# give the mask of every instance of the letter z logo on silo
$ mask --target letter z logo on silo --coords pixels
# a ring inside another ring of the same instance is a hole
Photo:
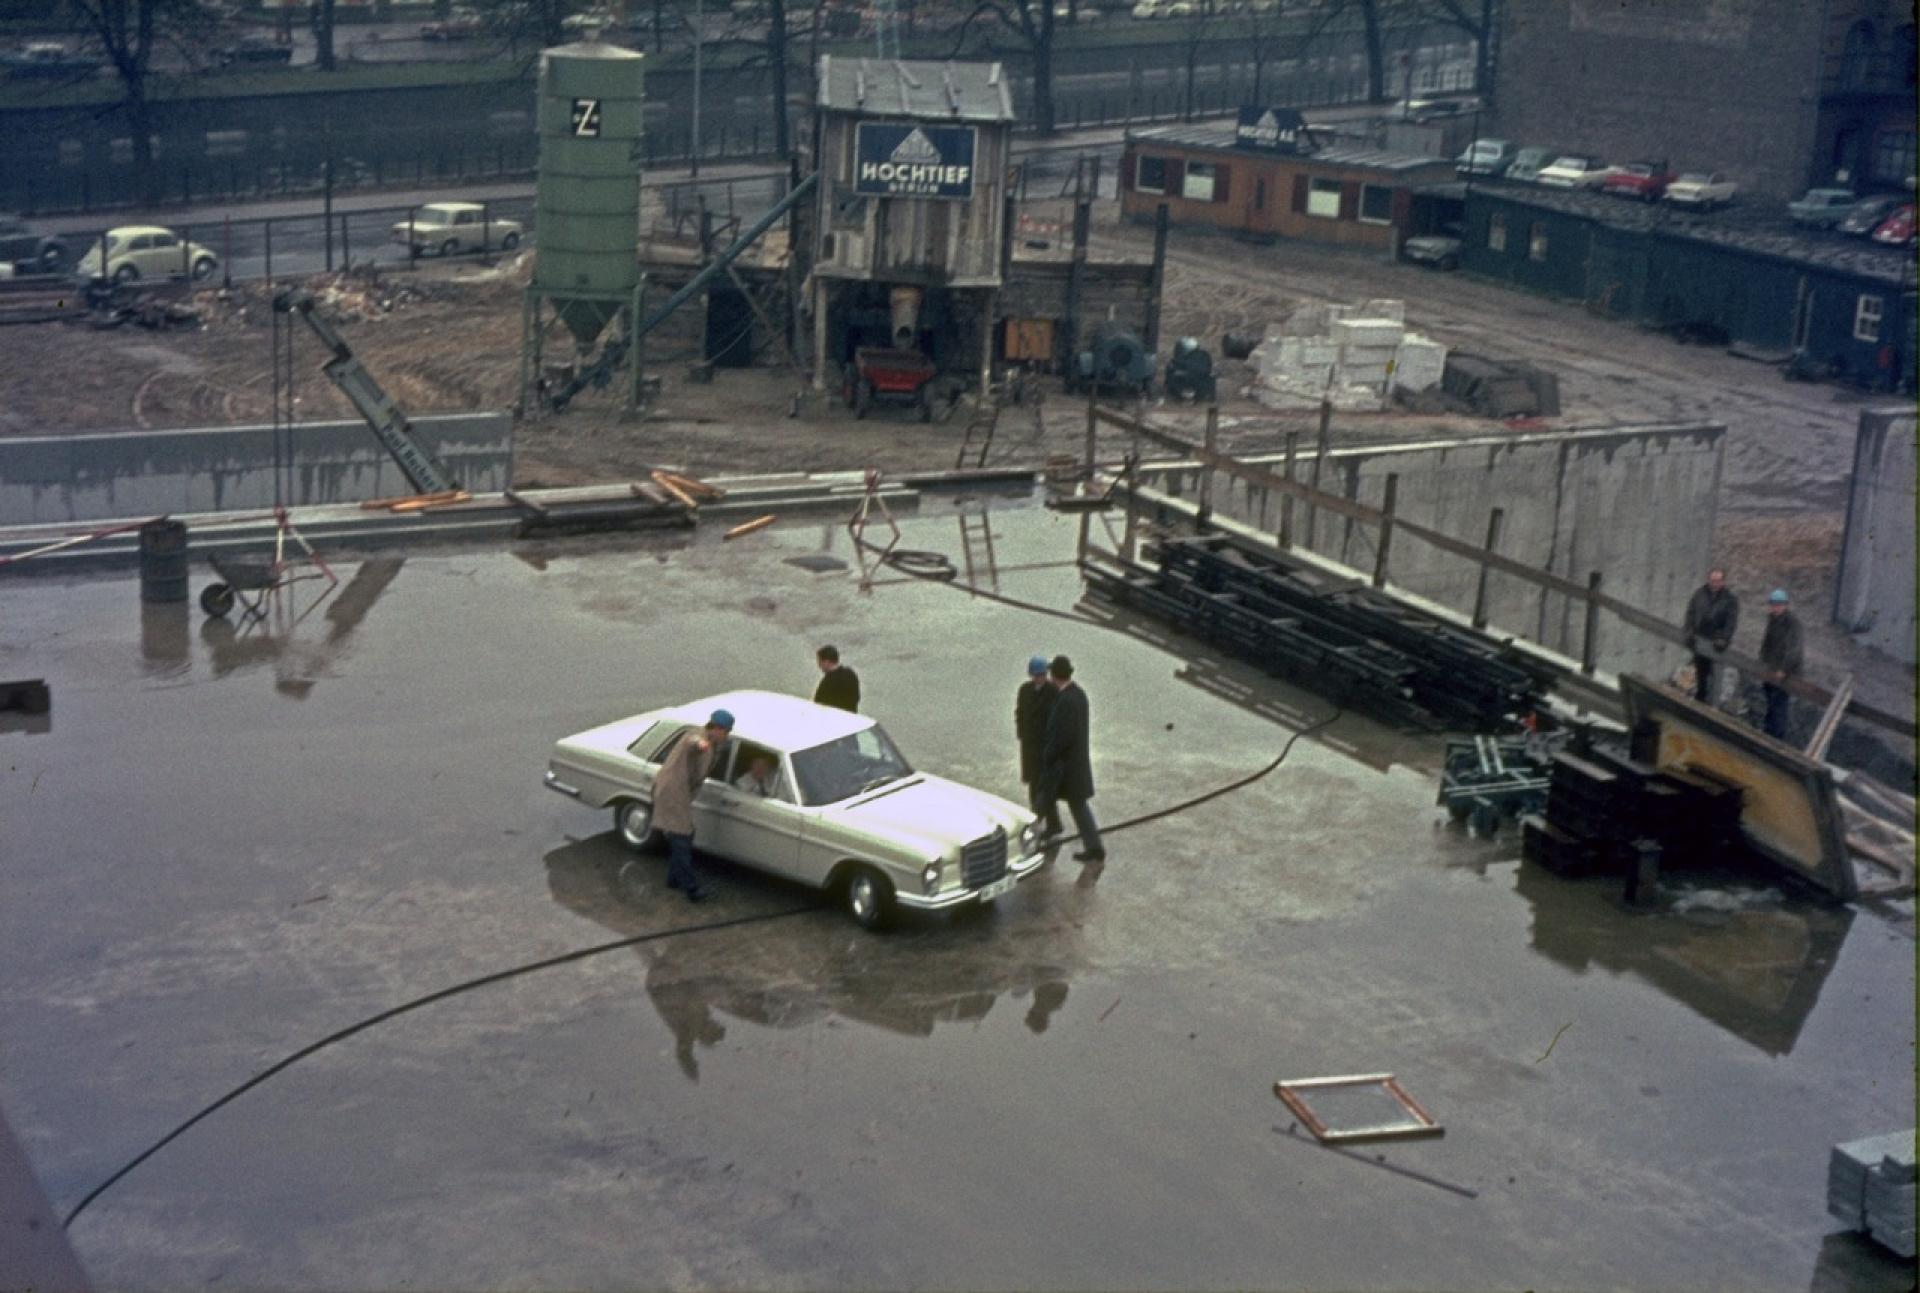
[[[599,138],[601,133],[601,113],[600,100],[593,98],[576,98],[572,101],[571,118],[572,135],[578,138]]]

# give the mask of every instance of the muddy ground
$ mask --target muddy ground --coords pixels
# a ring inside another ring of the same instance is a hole
[[[1362,254],[1296,244],[1257,246],[1228,237],[1181,230],[1170,247],[1163,334],[1198,336],[1215,352],[1225,331],[1258,333],[1302,299],[1405,298],[1409,323],[1451,347],[1543,364],[1558,374],[1564,413],[1546,426],[1716,421],[1730,428],[1717,539],[1721,559],[1752,598],[1773,585],[1792,587],[1812,636],[1820,677],[1855,672],[1863,698],[1912,713],[1914,672],[1862,649],[1823,621],[1832,596],[1858,411],[1871,397],[1848,388],[1783,382],[1777,368],[1589,315],[1582,308],[1454,274],[1440,274]],[[524,423],[516,435],[516,482],[529,487],[617,480],[666,462],[705,474],[758,470],[928,470],[955,466],[970,405],[926,427],[901,410],[856,423],[826,400],[789,415],[803,382],[775,346],[763,349],[761,368],[721,372],[711,386],[687,383],[698,315],[690,310],[649,339],[649,366],[664,380],[660,399],[644,418],[624,421],[610,392],[589,393],[566,415]],[[261,284],[197,296],[203,327],[153,332],[131,325],[104,331],[82,324],[17,326],[5,333],[9,361],[0,384],[0,435],[262,422],[272,419],[270,313]],[[493,266],[468,264],[319,282],[325,309],[390,393],[413,414],[512,405],[518,386],[522,294],[531,254]],[[1003,416],[987,462],[1032,464],[1079,447],[1081,408],[1055,390],[1050,402]],[[1274,414],[1240,395],[1250,370],[1239,361],[1222,361],[1223,440],[1229,449],[1279,449],[1288,430],[1312,431],[1313,414]],[[1502,425],[1461,415],[1336,414],[1334,440],[1497,432]],[[352,416],[352,410],[320,370],[320,347],[303,333],[295,339],[295,413],[300,420]],[[1094,254],[1151,257],[1150,231],[1109,216],[1097,229]],[[1166,408],[1168,422],[1198,424],[1194,410]]]

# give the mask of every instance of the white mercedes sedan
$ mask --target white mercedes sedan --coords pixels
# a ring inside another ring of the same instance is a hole
[[[547,787],[597,809],[611,808],[616,830],[628,847],[643,849],[656,842],[651,805],[653,781],[675,743],[700,731],[715,708],[732,711],[736,725],[711,774],[693,800],[697,849],[836,894],[860,926],[877,928],[898,908],[932,912],[992,902],[1043,867],[1037,818],[1009,800],[912,768],[874,719],[775,693],[740,690],[618,720],[557,741],[544,779]]]

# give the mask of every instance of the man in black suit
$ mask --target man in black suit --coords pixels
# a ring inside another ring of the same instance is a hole
[[[1044,656],[1036,655],[1029,660],[1028,680],[1021,685],[1017,693],[1015,715],[1016,734],[1020,749],[1020,773],[1022,782],[1027,786],[1030,808],[1042,818],[1043,832],[1050,837],[1061,833],[1056,799],[1042,801],[1044,753],[1049,717],[1058,693],[1048,679],[1048,661]]]
[[[1085,691],[1072,682],[1073,665],[1065,655],[1058,655],[1049,663],[1048,676],[1057,694],[1049,716],[1043,754],[1044,796],[1047,802],[1065,798],[1082,842],[1081,850],[1073,855],[1076,861],[1104,862],[1106,854],[1089,802],[1094,793],[1089,744],[1090,709]]]

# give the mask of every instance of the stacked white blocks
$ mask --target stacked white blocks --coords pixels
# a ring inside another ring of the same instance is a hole
[[[1352,307],[1311,302],[1300,305],[1283,324],[1270,326],[1264,339],[1248,357],[1257,374],[1249,393],[1267,408],[1312,409],[1324,397],[1342,411],[1376,411],[1383,408],[1390,390],[1424,391],[1438,385],[1445,367],[1446,348],[1404,327],[1404,304],[1396,300],[1371,300]]]
[[[1831,1152],[1828,1183],[1828,1211],[1853,1228],[1867,1231],[1878,1241],[1906,1259],[1916,1256],[1915,1231],[1916,1182],[1915,1132],[1911,1130],[1836,1145]]]

